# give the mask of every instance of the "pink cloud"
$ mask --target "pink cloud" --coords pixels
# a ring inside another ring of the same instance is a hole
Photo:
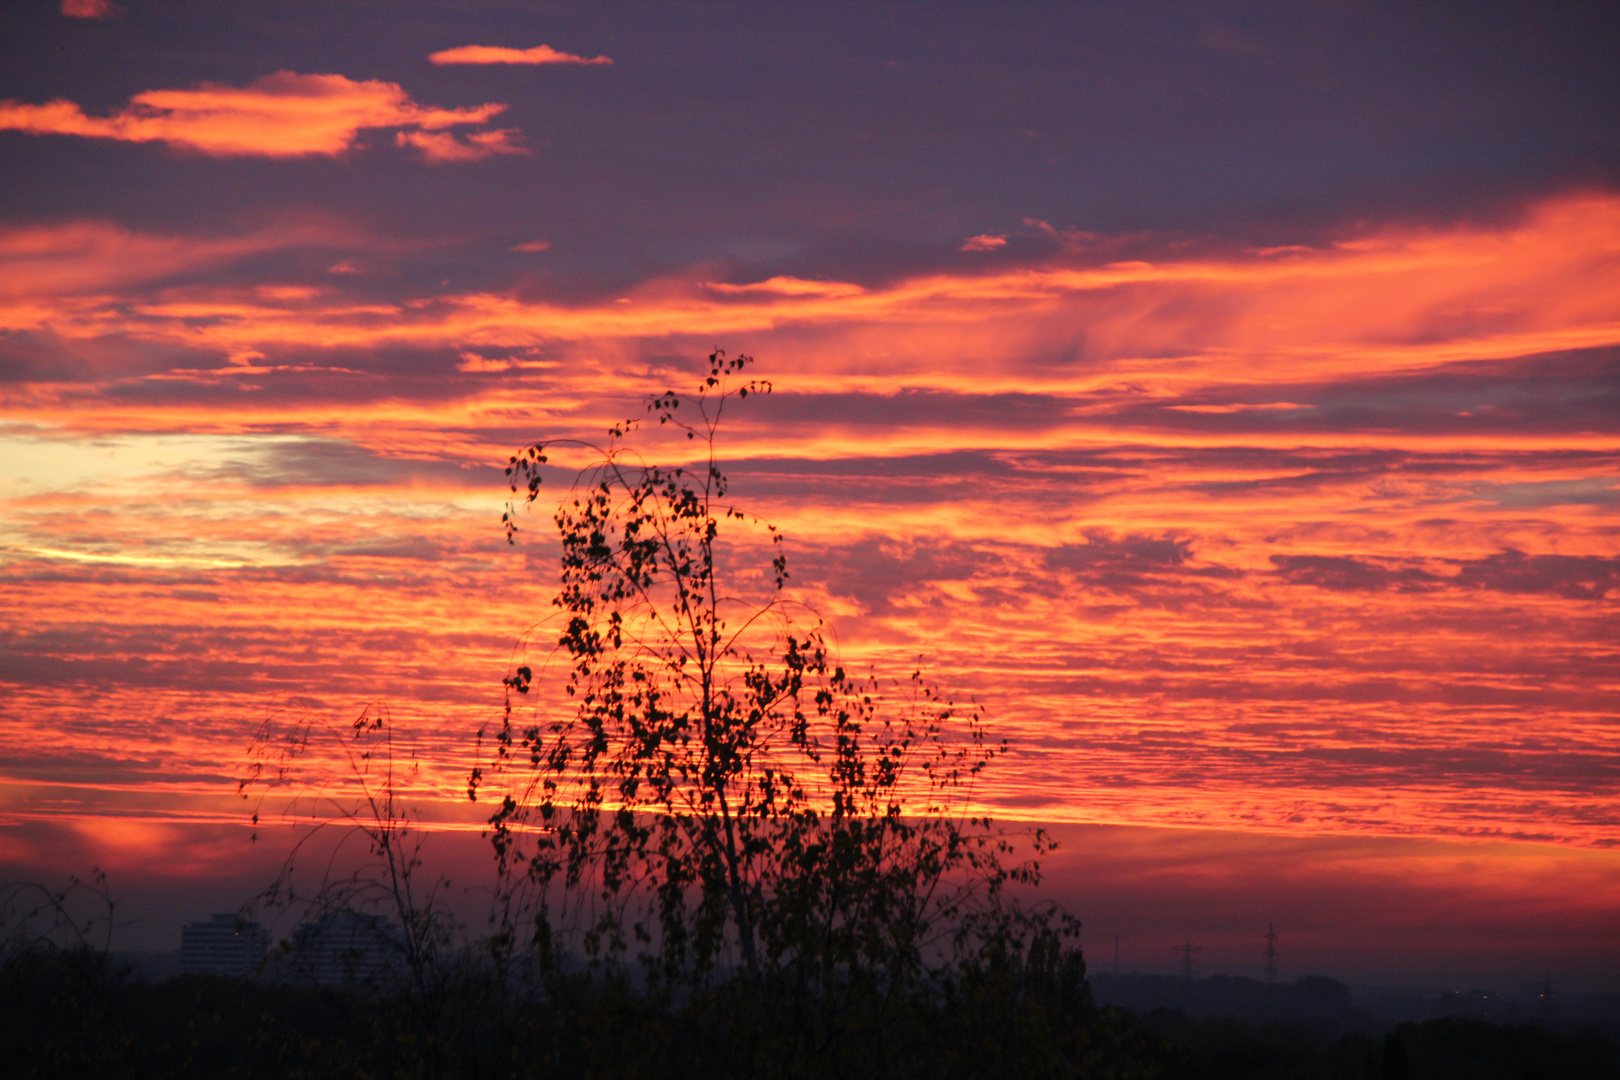
[[[974,252],[988,251],[1003,247],[1008,243],[1004,236],[992,234],[980,234],[967,238],[958,250]]]
[[[120,9],[108,0],[62,0],[61,13],[64,17],[90,19],[112,18],[120,14]]]
[[[430,55],[429,60],[436,65],[459,64],[516,64],[529,65],[552,64],[589,65],[611,65],[612,59],[604,55],[589,58],[557,50],[543,44],[529,49],[493,46],[471,45],[443,50]]]
[[[259,156],[282,158],[320,155],[337,156],[354,147],[362,131],[377,128],[405,128],[416,134],[485,123],[507,107],[495,102],[455,110],[419,106],[399,84],[374,80],[352,80],[337,74],[301,74],[281,70],[241,88],[211,82],[180,90],[154,90],[135,95],[124,109],[105,117],[90,116],[67,98],[36,105],[0,100],[0,130],[15,130],[33,134],[56,134],[134,142],[159,142],[213,156]],[[499,153],[518,153],[509,130],[452,138],[409,140],[431,161],[471,160]]]

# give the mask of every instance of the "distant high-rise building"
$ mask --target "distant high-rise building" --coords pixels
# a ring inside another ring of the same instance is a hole
[[[1551,1005],[1554,999],[1553,982],[1549,972],[1544,980],[1522,983],[1519,997],[1526,1002],[1538,1004],[1544,1007]]]
[[[181,971],[188,974],[210,974],[243,977],[254,974],[263,959],[268,945],[268,932],[257,923],[240,921],[234,913],[217,913],[206,922],[192,922],[182,928]]]

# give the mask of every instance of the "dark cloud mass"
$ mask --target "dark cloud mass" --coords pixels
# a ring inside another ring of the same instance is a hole
[[[1296,582],[1332,590],[1348,592],[1393,589],[1406,592],[1428,591],[1444,587],[1490,590],[1509,593],[1554,595],[1573,600],[1603,600],[1611,589],[1620,588],[1620,557],[1544,555],[1529,556],[1520,551],[1508,550],[1480,559],[1455,563],[1455,574],[1435,574],[1414,566],[1385,566],[1345,556],[1271,556],[1279,573]]]

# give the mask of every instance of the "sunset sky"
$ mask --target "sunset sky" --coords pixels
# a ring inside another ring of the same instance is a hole
[[[1172,970],[1175,941],[1201,941],[1204,970],[1257,974],[1266,922],[1277,922],[1288,973],[1512,986],[1548,972],[1572,986],[1620,991],[1620,83],[1620,16],[1598,4],[911,4],[173,3],[35,0],[0,7],[0,874],[56,879],[100,865],[130,898],[132,946],[173,948],[181,922],[233,906],[266,877],[284,828],[251,845],[236,787],[250,738],[268,720],[336,725],[385,707],[415,746],[424,816],[470,826],[465,775],[525,633],[546,615],[557,552],[543,505],[505,545],[506,456],[534,438],[597,435],[660,391],[693,387],[712,348],[751,354],[776,392],[729,415],[722,447],[738,501],[785,531],[795,594],[828,618],[847,663],[903,677],[921,662],[938,686],[981,702],[1013,748],[976,794],[998,818],[1061,826],[1052,890],[1084,920],[1092,964],[1108,968],[1118,932],[1127,969]],[[675,462],[689,449],[650,430],[637,437],[647,455]],[[468,866],[483,858],[465,831],[443,841]]]

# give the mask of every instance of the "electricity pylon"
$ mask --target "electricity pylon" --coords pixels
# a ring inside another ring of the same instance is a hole
[[[1189,941],[1181,945],[1173,947],[1173,950],[1181,955],[1182,959],[1183,972],[1185,980],[1190,983],[1193,977],[1193,955],[1202,949]]]

